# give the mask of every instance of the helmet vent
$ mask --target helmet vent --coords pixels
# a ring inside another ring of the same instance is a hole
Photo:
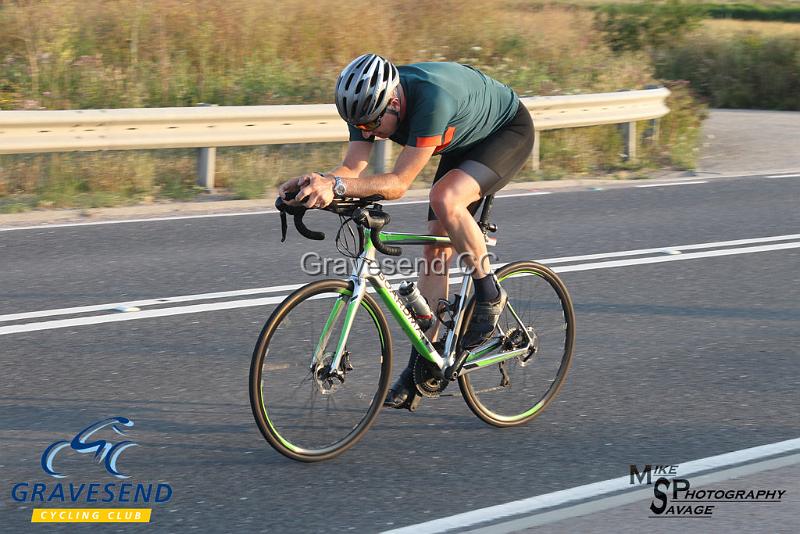
[[[336,103],[339,113],[344,120],[351,124],[362,124],[372,121],[386,108],[395,88],[399,83],[399,73],[396,67],[383,57],[373,54],[365,54],[353,60],[342,72],[337,80],[336,91]]]

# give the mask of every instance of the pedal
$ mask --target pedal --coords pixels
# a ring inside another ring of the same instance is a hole
[[[418,395],[414,394],[412,399],[410,403],[408,404],[407,409],[411,412],[415,412],[422,400],[422,395]]]

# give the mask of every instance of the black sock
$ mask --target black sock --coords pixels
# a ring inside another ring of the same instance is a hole
[[[499,294],[493,275],[487,275],[482,278],[475,278],[473,279],[475,286],[476,299],[483,302],[496,300]]]

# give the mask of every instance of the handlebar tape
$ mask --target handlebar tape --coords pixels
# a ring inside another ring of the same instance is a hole
[[[308,239],[317,240],[324,240],[326,234],[309,229],[303,222],[303,218],[308,210],[305,206],[297,206],[289,205],[279,196],[274,203],[279,212],[281,219],[281,229],[282,235],[281,242],[285,242],[287,229],[287,214],[293,215],[294,224],[299,233]],[[379,238],[380,230],[390,222],[389,214],[379,211],[361,209],[358,217],[363,218],[363,222],[373,231],[370,233],[372,245],[381,253],[392,256],[399,256],[402,252],[400,247],[384,244]],[[295,199],[297,192],[286,193],[286,201]]]
[[[372,243],[378,251],[386,255],[397,256],[401,255],[402,251],[400,247],[385,244],[379,240],[379,230],[375,229],[370,234],[370,238]]]
[[[325,233],[311,230],[303,223],[303,218],[308,208],[301,206],[293,206],[286,204],[282,198],[278,197],[275,202],[276,209],[280,211],[282,237],[281,242],[285,242],[287,227],[286,214],[293,214],[294,224],[299,233],[308,239],[317,240],[325,240]],[[286,200],[293,200],[296,196],[298,192],[291,192],[286,194]]]

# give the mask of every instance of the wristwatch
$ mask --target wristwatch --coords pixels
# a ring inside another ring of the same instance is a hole
[[[334,194],[338,197],[344,197],[346,190],[346,186],[342,178],[338,176],[334,176],[335,181],[333,187]]]

